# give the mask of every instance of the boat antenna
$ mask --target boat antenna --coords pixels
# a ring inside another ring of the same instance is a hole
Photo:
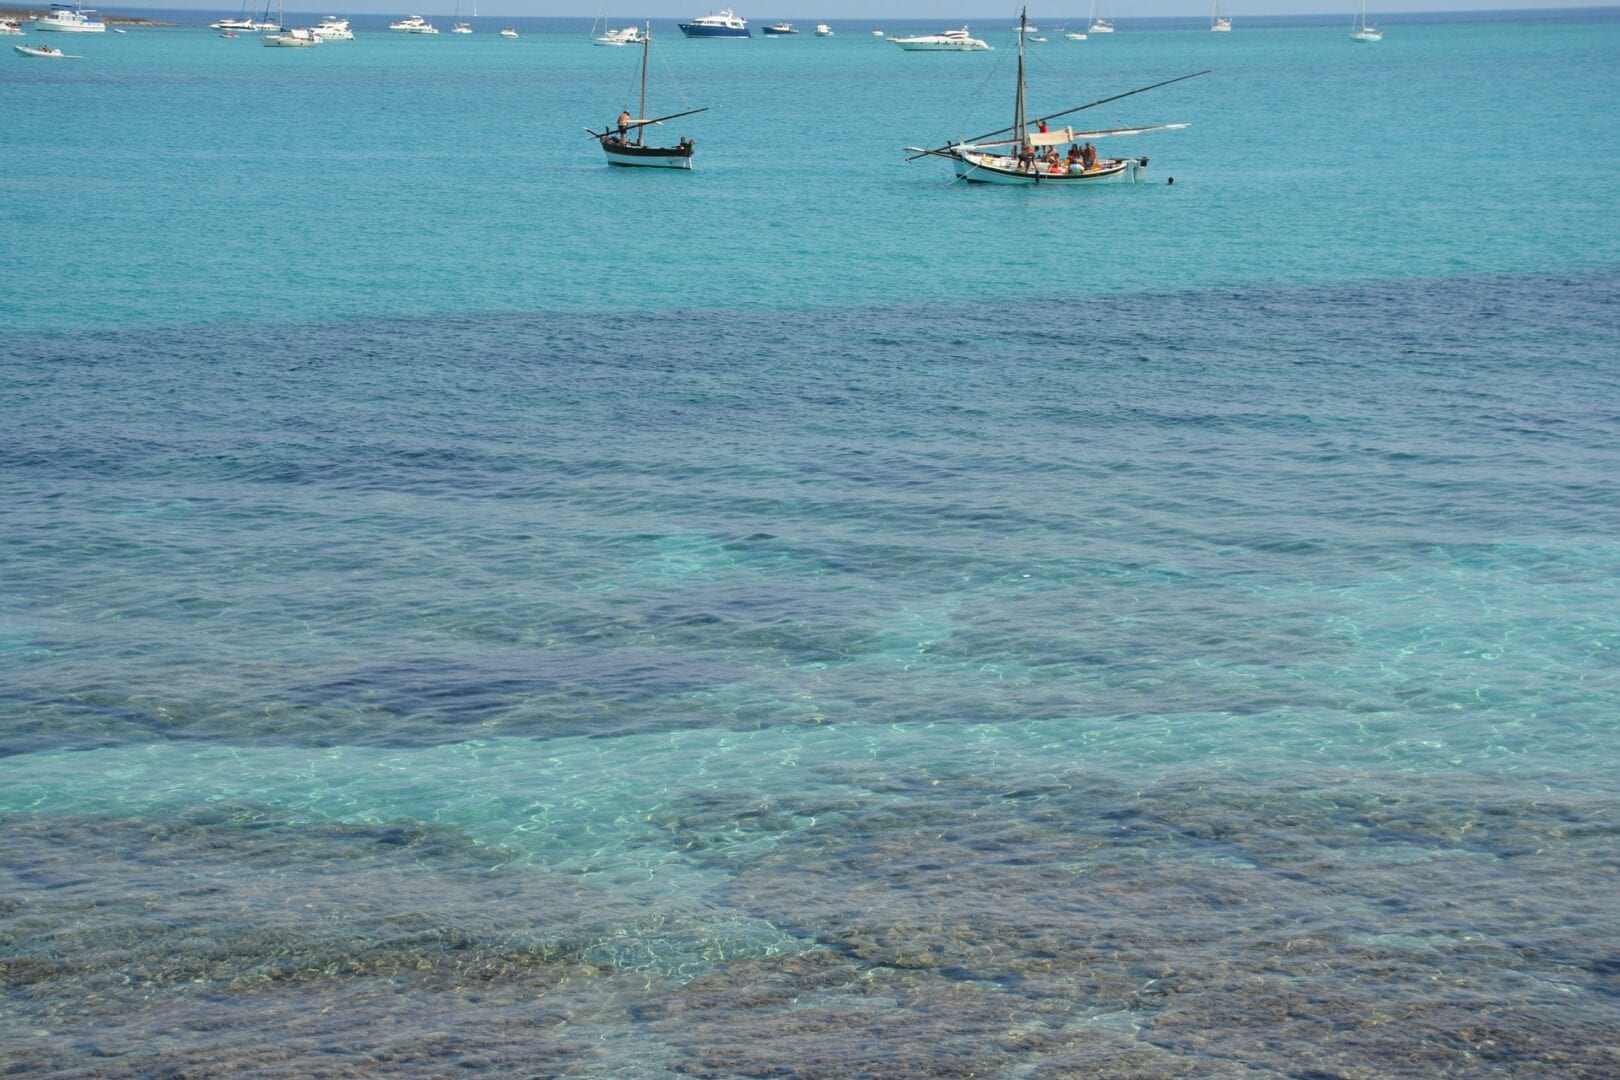
[[[1123,99],[1144,92],[1211,73],[1212,69],[1206,69],[1115,95],[1080,106],[1038,118],[1034,122],[1054,119]],[[1002,134],[1012,129],[1005,128],[962,140],[958,143],[928,150],[921,150],[906,160],[912,160],[938,153],[948,149],[950,145],[972,144]]]

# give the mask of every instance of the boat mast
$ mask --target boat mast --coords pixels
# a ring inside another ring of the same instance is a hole
[[[644,120],[646,112],[645,106],[648,59],[650,47],[650,19],[645,23],[644,42],[644,51],[641,74],[640,102],[638,109],[638,120]],[[640,124],[637,128],[637,146],[643,145],[643,137],[646,124]]]
[[[1018,65],[1014,125],[1017,143],[1016,152],[1021,154],[1027,140],[1026,121],[1024,60],[1024,40],[1027,21],[1027,8],[1023,8],[1020,15]]]

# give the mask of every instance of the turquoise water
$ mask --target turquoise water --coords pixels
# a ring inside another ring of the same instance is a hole
[[[1098,125],[1185,120],[1189,130],[1143,138],[1154,183],[1084,192],[966,188],[900,149],[1003,124],[1011,54],[909,56],[849,24],[833,39],[687,43],[665,27],[655,107],[713,106],[667,134],[698,140],[691,175],[609,170],[582,131],[633,103],[634,52],[589,47],[580,22],[522,21],[523,39],[400,38],[357,20],[358,41],[290,52],[180,27],[74,42],[85,62],[0,61],[5,96],[0,407],[0,1060],[29,1075],[1037,1076],[1608,1076],[1620,1070],[1616,835],[1620,622],[1620,235],[1616,232],[1620,19],[1606,12],[1387,20],[1385,43],[1351,46],[1345,19],[1136,26],[1108,41],[1038,46],[1029,76],[1038,112],[1208,67],[1213,74],[1092,113]]]

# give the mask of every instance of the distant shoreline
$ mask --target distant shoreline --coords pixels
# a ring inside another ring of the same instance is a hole
[[[0,7],[0,19],[24,23],[49,12],[50,4],[46,2],[36,7],[26,8]],[[169,26],[175,24],[134,16],[115,14],[97,10],[97,14],[109,25],[144,26]]]

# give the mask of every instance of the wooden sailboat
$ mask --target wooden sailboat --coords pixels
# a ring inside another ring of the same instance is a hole
[[[950,159],[959,178],[970,182],[1025,186],[1038,184],[1081,185],[1114,182],[1133,182],[1143,177],[1149,161],[1146,157],[1100,159],[1088,140],[1184,128],[1187,124],[1163,124],[1134,127],[1076,131],[1071,127],[1048,131],[1048,121],[1208,73],[1203,70],[1034,119],[1028,118],[1026,106],[1025,59],[1026,14],[1021,11],[1018,33],[1017,82],[1012,126],[933,149],[907,147],[913,159],[928,156]],[[1072,153],[1060,156],[1059,147],[1069,144]]]
[[[630,117],[627,112],[601,133],[587,128],[588,133],[598,139],[610,165],[690,169],[694,146],[692,140],[683,137],[675,147],[658,147],[646,145],[644,135],[647,127],[677,118],[707,111],[707,107],[646,119],[647,83],[651,39],[650,20],[645,26],[641,40],[643,55],[641,59],[639,117]]]

